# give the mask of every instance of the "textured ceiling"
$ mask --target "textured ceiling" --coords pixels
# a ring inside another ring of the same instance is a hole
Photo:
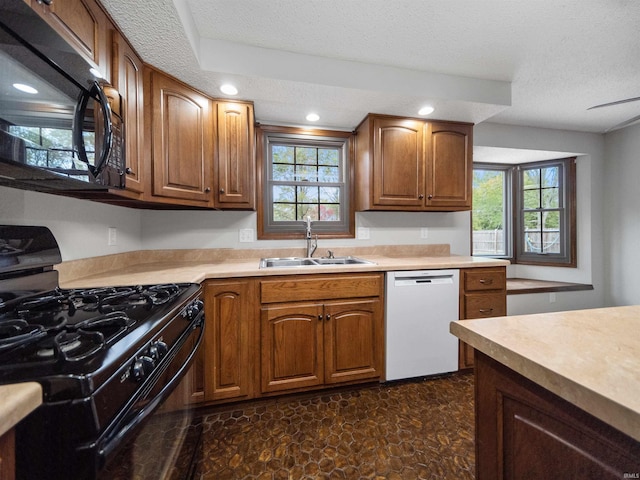
[[[640,102],[587,111],[589,106],[640,95],[640,3],[636,0],[530,0],[526,2],[500,0],[274,0],[157,0],[149,3],[130,0],[102,0],[104,5],[144,60],[216,97],[224,96],[217,89],[228,80],[238,86],[240,98],[254,101],[257,120],[266,123],[306,124],[305,115],[312,110],[320,114],[322,127],[353,129],[368,112],[416,116],[417,109],[428,103],[437,108],[431,117],[477,123],[482,121],[594,132],[601,132],[640,113]]]

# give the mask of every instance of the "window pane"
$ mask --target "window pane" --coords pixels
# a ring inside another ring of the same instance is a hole
[[[339,203],[340,197],[340,187],[320,187],[320,197],[319,201],[322,203]]]
[[[273,216],[274,220],[279,221],[296,221],[296,215],[295,204],[273,204]]]
[[[543,203],[542,208],[548,209],[551,208],[557,208],[560,206],[559,189],[557,188],[546,188],[542,190],[542,201]]]
[[[340,181],[340,171],[338,167],[329,167],[325,166],[319,168],[319,174],[318,181],[323,182],[330,182],[335,183]]]
[[[295,177],[295,170],[293,165],[281,164],[274,164],[272,171],[272,179],[278,181],[293,181]]]
[[[541,212],[524,212],[524,227],[525,231],[535,230],[538,231],[541,229]]]
[[[338,167],[339,165],[339,151],[335,149],[318,149],[318,162],[320,165],[324,165]]]
[[[300,181],[307,181],[314,182],[318,181],[318,171],[317,167],[313,166],[298,165],[296,168],[296,179]]]
[[[543,217],[543,230],[547,231],[552,230],[559,231],[560,215],[558,211],[550,211],[548,212],[544,212]]]
[[[541,237],[539,232],[535,232],[525,232],[524,237],[524,243],[523,248],[524,252],[529,253],[541,253],[541,243],[540,239]]]
[[[542,187],[559,187],[559,166],[554,166],[552,167],[547,167],[542,169],[542,178],[543,180]]]
[[[524,209],[528,210],[539,209],[540,207],[540,191],[537,189],[533,190],[523,190]]]
[[[294,164],[294,147],[290,146],[278,145],[272,145],[272,163],[285,163]]]
[[[296,187],[297,203],[317,203],[319,200],[319,196],[318,187],[314,186],[312,187],[304,186]]]
[[[523,177],[523,185],[524,189],[532,189],[530,188],[538,189],[540,186],[540,169],[525,169],[522,171]]]
[[[295,187],[291,186],[273,186],[272,194],[272,198],[274,202],[288,202],[295,203]]]
[[[297,219],[302,220],[309,216],[310,216],[312,221],[316,221],[319,220],[318,208],[318,204],[309,204],[307,205],[298,205],[297,210],[298,214]]]
[[[321,204],[320,207],[320,220],[325,221],[340,221],[340,208],[339,204]]]
[[[480,169],[474,169],[473,184],[473,210],[472,214],[473,224],[473,237],[472,252],[476,255],[506,255],[505,231],[506,199],[506,172],[502,170]]]
[[[296,147],[295,158],[296,163],[298,164],[317,165],[317,160],[316,155],[317,149],[315,148]]]

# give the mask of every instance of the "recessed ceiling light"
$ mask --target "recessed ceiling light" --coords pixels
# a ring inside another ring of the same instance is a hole
[[[314,113],[310,113],[306,116],[306,120],[308,121],[315,122],[319,120],[320,118],[318,114]]]
[[[238,93],[238,89],[234,86],[230,84],[225,84],[220,87],[220,91],[225,94],[228,95],[237,95]]]
[[[38,90],[28,85],[19,83],[15,83],[14,82],[13,87],[23,92],[31,94],[37,94]]]
[[[434,108],[431,106],[423,106],[418,112],[418,114],[422,116],[431,114],[432,112],[433,114]]]
[[[102,73],[98,70],[95,68],[90,68],[90,73],[95,77],[99,79],[103,79],[104,77]]]

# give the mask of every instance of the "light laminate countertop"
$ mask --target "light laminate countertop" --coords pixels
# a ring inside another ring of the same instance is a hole
[[[21,420],[38,407],[42,402],[42,389],[39,383],[32,382],[5,385],[0,385],[0,436],[7,432],[12,428]]]
[[[260,257],[304,256],[275,250],[250,250],[245,252],[231,249],[182,251],[178,250],[139,252],[65,262],[57,267],[60,274],[60,287],[65,288],[81,288],[146,284],[191,282],[196,283],[211,279],[300,274],[377,272],[388,271],[506,266],[510,263],[504,260],[452,255],[448,254],[448,247],[443,250],[434,249],[427,246],[425,250],[407,248],[400,250],[383,250],[384,254],[380,254],[378,249],[362,253],[349,249],[347,254],[336,250],[335,256],[352,255],[375,263],[370,264],[271,268],[259,269]]]
[[[457,321],[450,324],[450,331],[466,343],[513,370],[635,439],[640,440],[640,305],[607,308]]]

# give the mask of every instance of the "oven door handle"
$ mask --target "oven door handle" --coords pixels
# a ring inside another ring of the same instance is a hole
[[[195,345],[189,355],[180,368],[173,377],[154,398],[139,411],[129,422],[122,426],[114,433],[108,436],[109,439],[104,444],[100,446],[97,452],[99,468],[102,468],[106,462],[107,457],[118,447],[128,434],[147,418],[172,391],[182,379],[188,368],[190,367],[204,337],[204,312],[201,311],[196,322],[194,322],[195,327],[200,329]],[[190,334],[185,336],[183,343],[189,338]]]

